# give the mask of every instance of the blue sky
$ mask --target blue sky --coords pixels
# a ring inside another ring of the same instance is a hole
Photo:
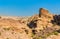
[[[40,13],[39,12],[39,8],[44,8],[50,11],[51,13],[56,14],[60,14],[60,0],[0,0],[0,15],[9,16],[30,16],[36,14]]]

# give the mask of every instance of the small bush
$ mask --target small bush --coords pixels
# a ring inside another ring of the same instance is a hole
[[[5,30],[10,30],[10,28],[2,28]]]
[[[34,37],[36,35],[32,33],[31,36],[32,37]]]
[[[44,39],[42,37],[38,37],[38,39]]]
[[[58,35],[58,32],[54,32],[54,35]]]
[[[5,38],[8,39],[10,38]]]
[[[1,31],[0,34],[1,36]]]

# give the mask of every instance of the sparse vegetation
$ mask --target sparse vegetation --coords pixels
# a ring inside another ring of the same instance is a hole
[[[54,35],[58,35],[58,32],[53,32]]]
[[[0,31],[0,35],[1,37],[1,33]]]
[[[5,38],[8,39],[10,38]]]
[[[37,37],[39,38],[35,38],[38,39],[44,39],[41,37]]]
[[[5,30],[10,30],[10,28],[2,28]]]
[[[34,37],[36,35],[32,33],[31,36],[32,37]]]

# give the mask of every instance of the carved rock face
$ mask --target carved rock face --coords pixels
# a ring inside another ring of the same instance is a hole
[[[41,17],[41,15],[45,15],[49,13],[48,10],[46,10],[42,8],[40,8],[39,13],[39,17]]]

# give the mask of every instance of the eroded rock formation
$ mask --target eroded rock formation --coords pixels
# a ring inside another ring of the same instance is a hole
[[[9,17],[1,16],[0,19],[0,39],[42,39],[40,38],[45,39],[48,37],[51,38],[49,36],[53,34],[54,35],[58,34],[56,32],[60,33],[60,15],[54,15],[50,13],[49,12],[48,10],[41,8],[40,7],[39,14],[31,16],[32,17],[25,17],[27,18],[22,17],[24,18],[16,17]]]
[[[40,16],[45,15],[49,13],[49,11],[45,9],[41,8],[39,10],[39,17],[42,17]]]

